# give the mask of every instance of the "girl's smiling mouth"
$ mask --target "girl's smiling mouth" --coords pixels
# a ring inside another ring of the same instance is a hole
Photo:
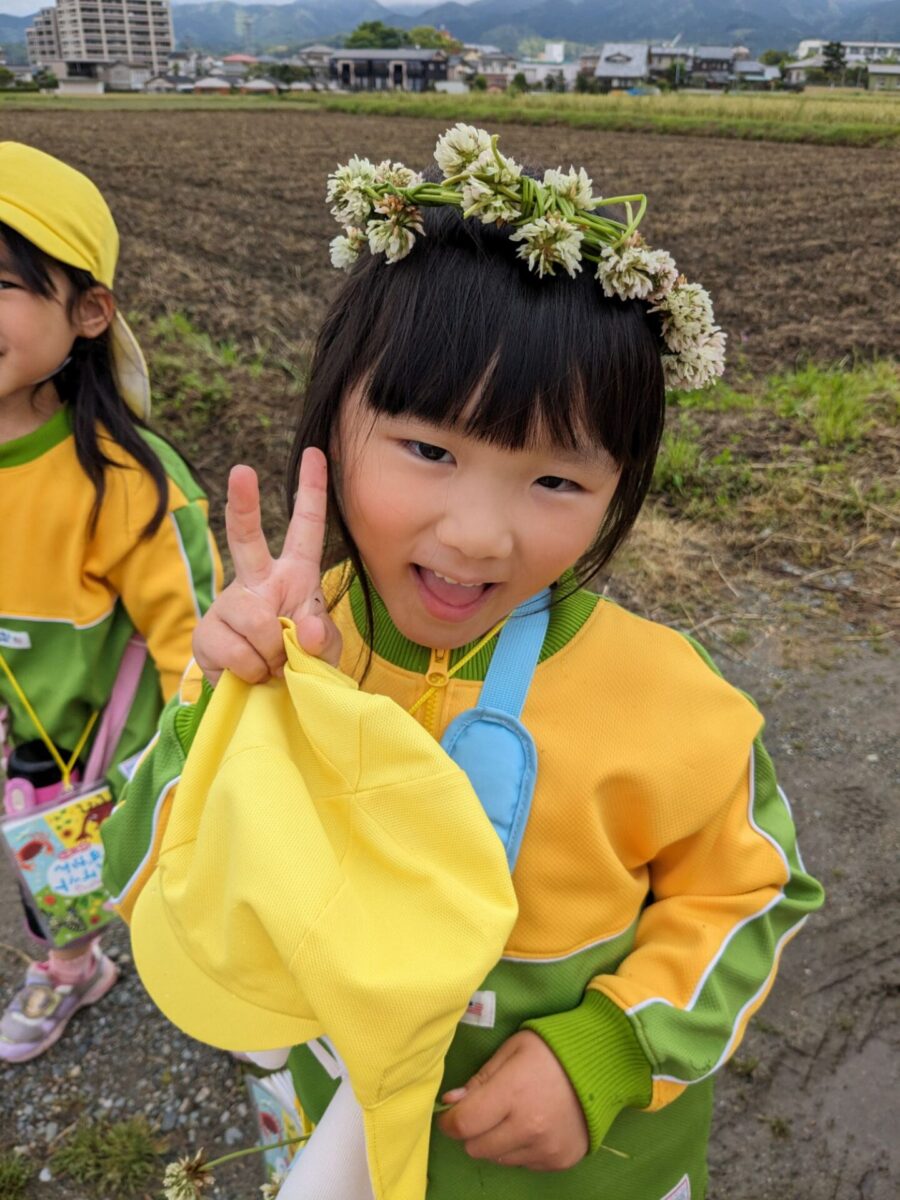
[[[441,574],[429,568],[413,563],[411,567],[423,605],[432,617],[440,620],[459,621],[466,620],[480,608],[487,596],[497,585],[491,582],[465,583]]]

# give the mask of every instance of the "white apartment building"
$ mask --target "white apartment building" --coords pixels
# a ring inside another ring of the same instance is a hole
[[[40,10],[26,35],[30,62],[35,65],[56,62],[87,64],[119,62],[148,67],[154,74],[164,70],[174,45],[170,0],[57,0],[55,7]]]
[[[26,30],[26,38],[28,61],[32,66],[43,65],[60,58],[59,36],[55,8],[44,8],[34,15],[32,26]]]
[[[848,61],[878,62],[890,57],[900,57],[900,42],[869,41],[854,39],[842,39],[841,43]],[[829,39],[804,39],[799,43],[796,55],[796,60],[802,60],[812,55],[820,55]]]

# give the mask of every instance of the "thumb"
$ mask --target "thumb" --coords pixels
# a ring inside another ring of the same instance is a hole
[[[492,1057],[485,1062],[463,1087],[453,1089],[443,1094],[442,1099],[444,1103],[453,1105],[470,1093],[483,1087],[497,1074],[507,1061],[515,1055],[517,1046],[508,1039],[498,1049]]]
[[[295,625],[299,644],[307,653],[321,659],[335,668],[339,665],[342,647],[341,635],[330,618],[326,616],[307,615],[297,619]]]

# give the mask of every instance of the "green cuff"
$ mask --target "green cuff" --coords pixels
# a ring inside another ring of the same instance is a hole
[[[578,1007],[569,1011],[523,1022],[522,1027],[538,1034],[555,1054],[569,1078],[582,1106],[589,1132],[591,1152],[598,1150],[610,1126],[620,1111],[626,1106],[645,1107],[651,1102],[652,1088],[651,1066],[641,1048],[629,1021],[620,1008],[599,991],[588,989]]]
[[[200,697],[192,704],[179,706],[174,713],[173,720],[174,730],[183,753],[187,755],[195,737],[201,720],[214,694],[214,690],[204,674],[202,678]]]

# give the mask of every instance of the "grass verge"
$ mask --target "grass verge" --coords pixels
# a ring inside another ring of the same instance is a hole
[[[691,623],[719,610],[739,610],[748,579],[767,590],[781,590],[788,605],[857,621],[864,635],[876,642],[895,633],[900,607],[900,569],[895,555],[900,527],[900,366],[884,360],[868,363],[812,364],[795,371],[673,398],[650,499],[633,538],[620,557],[615,577],[645,610]],[[731,623],[735,646],[748,638],[739,621]]]
[[[87,109],[94,111],[182,111],[227,110],[348,112],[361,115],[402,116],[447,121],[563,125],[578,128],[741,139],[864,146],[900,144],[900,99],[863,93],[847,93],[837,96],[729,93],[700,94],[683,92],[653,96],[632,96],[614,93],[607,96],[555,95],[546,93],[514,94],[341,94],[321,92],[270,97],[234,96],[217,97],[114,94],[93,98],[79,98],[7,93],[0,94],[0,104],[22,108]]]

